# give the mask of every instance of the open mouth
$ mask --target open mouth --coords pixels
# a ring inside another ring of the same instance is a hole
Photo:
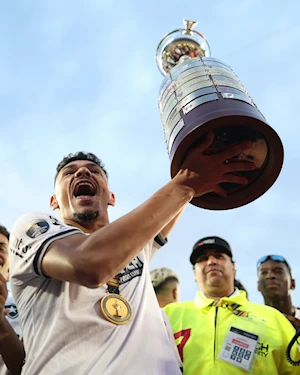
[[[74,189],[73,195],[77,198],[84,197],[91,197],[95,196],[96,192],[96,190],[95,186],[91,183],[84,181],[77,183]]]

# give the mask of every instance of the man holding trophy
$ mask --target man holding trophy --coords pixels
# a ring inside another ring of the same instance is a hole
[[[175,375],[181,373],[171,348],[162,317],[152,286],[149,271],[149,262],[159,247],[164,246],[166,237],[189,202],[208,208],[223,209],[245,204],[241,187],[258,186],[260,195],[274,181],[281,167],[282,155],[281,143],[274,131],[266,125],[259,130],[258,124],[264,123],[255,106],[247,104],[255,120],[254,131],[250,126],[250,116],[243,131],[232,132],[231,128],[224,131],[217,120],[216,128],[208,126],[202,120],[196,125],[197,111],[204,105],[211,106],[214,97],[223,98],[214,84],[199,88],[199,77],[190,84],[196,88],[196,97],[190,101],[189,84],[177,87],[178,82],[167,82],[162,90],[161,112],[166,123],[165,132],[172,164],[172,179],[145,202],[128,214],[111,223],[108,216],[108,206],[115,206],[115,198],[109,187],[107,173],[101,161],[94,154],[79,152],[65,157],[57,167],[54,192],[50,201],[50,208],[59,210],[61,221],[46,213],[33,212],[21,217],[13,227],[10,243],[11,257],[11,284],[22,322],[26,360],[22,375],[85,374],[119,375],[141,373],[145,375]],[[195,57],[200,63],[197,44],[183,46],[183,59],[180,49],[175,48],[170,58],[166,56],[168,64],[180,62],[171,72],[186,63],[185,55],[193,62]],[[201,125],[201,131],[192,134],[187,118],[196,126]],[[245,98],[246,94],[228,91],[224,95]],[[236,108],[240,120],[246,115],[242,108]],[[224,122],[230,121],[237,127],[237,120],[223,117]],[[252,189],[250,200],[257,198],[257,193]],[[230,113],[224,107],[219,113]],[[274,147],[278,147],[278,153],[274,153]],[[261,176],[267,175],[266,182]],[[205,79],[205,85],[210,83]]]
[[[199,148],[185,158],[189,168],[184,165],[172,180],[136,209],[110,224],[108,217],[108,207],[115,205],[115,198],[108,185],[107,174],[101,161],[94,155],[80,152],[64,158],[57,168],[54,193],[51,199],[51,209],[59,209],[62,222],[47,213],[33,212],[22,216],[13,227],[10,240],[11,260],[11,286],[18,307],[23,329],[26,360],[23,370],[23,375],[84,374],[96,374],[111,375],[136,373],[140,371],[144,374],[176,375],[181,373],[170,344],[153,288],[149,272],[149,262],[159,247],[165,244],[165,239],[182,211],[193,198],[209,192],[223,193],[220,183],[246,184],[248,179],[235,173],[256,168],[252,162],[236,160],[229,164],[224,162],[252,146],[250,141],[245,141],[228,149],[217,155],[205,155],[205,151],[214,140],[211,133]]]

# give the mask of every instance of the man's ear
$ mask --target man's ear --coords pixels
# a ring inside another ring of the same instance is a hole
[[[180,287],[178,283],[175,288],[172,291],[173,299],[175,302],[179,302],[180,298]]]
[[[177,300],[177,287],[173,288],[172,292],[173,300]]]
[[[59,208],[58,202],[57,201],[56,196],[54,193],[50,198],[50,208],[53,210],[55,210]]]
[[[259,281],[257,281],[257,289],[260,293],[261,292],[260,285]]]
[[[232,262],[233,269],[234,273],[235,278],[236,276],[236,274],[237,270],[236,272],[235,262]]]
[[[4,264],[2,268],[1,272],[0,272],[7,282],[8,280],[9,282],[9,261],[7,260]]]
[[[115,206],[115,204],[116,202],[114,193],[110,192],[110,195],[108,203],[109,206]]]
[[[296,283],[295,279],[291,279],[291,290],[294,290],[296,287]]]

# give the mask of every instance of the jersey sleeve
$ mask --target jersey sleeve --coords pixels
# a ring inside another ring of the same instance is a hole
[[[167,243],[167,239],[165,238],[159,233],[154,239],[155,240],[150,241],[148,245],[146,245],[145,249],[144,247],[146,258],[148,262],[149,263],[158,250]]]
[[[27,282],[31,279],[37,277],[47,278],[42,272],[42,259],[50,244],[57,240],[76,233],[82,233],[79,229],[62,223],[54,217],[44,212],[34,212],[32,213],[26,214],[19,218],[15,224],[11,232],[9,245],[10,253],[10,277],[19,283]]]

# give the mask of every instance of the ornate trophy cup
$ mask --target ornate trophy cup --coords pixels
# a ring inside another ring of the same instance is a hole
[[[283,147],[280,139],[276,132],[270,127],[241,82],[233,70],[221,61],[211,57],[209,44],[201,34],[193,29],[198,22],[184,20],[184,28],[176,30],[166,35],[159,43],[156,54],[156,59],[159,70],[165,77],[159,92],[159,108],[164,130],[167,148],[171,162],[171,174],[172,178],[178,171],[190,147],[196,147],[203,137],[209,130],[213,130],[215,137],[212,145],[206,153],[217,153],[232,144],[236,144],[247,138],[255,143],[251,149],[235,157],[250,160],[255,163],[257,169],[247,172],[240,172],[247,177],[249,182],[246,186],[230,183],[222,184],[227,193],[226,199],[214,193],[210,193],[192,200],[192,204],[206,209],[221,210],[239,207],[247,204],[264,194],[273,184],[279,175],[283,162]]]

